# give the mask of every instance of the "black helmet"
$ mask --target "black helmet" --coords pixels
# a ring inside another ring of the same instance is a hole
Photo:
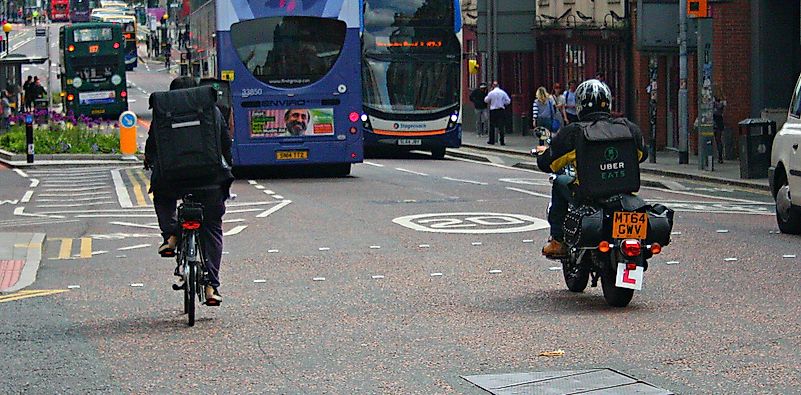
[[[581,83],[577,88],[575,93],[577,98],[576,103],[576,108],[579,118],[583,118],[589,114],[601,112],[607,113],[611,113],[611,92],[606,84],[596,79],[591,79]]]

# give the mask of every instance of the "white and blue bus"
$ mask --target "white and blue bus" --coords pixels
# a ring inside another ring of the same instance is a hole
[[[363,122],[366,147],[392,147],[399,150],[430,150],[435,158],[443,158],[447,147],[459,147],[461,143],[461,96],[462,24],[459,0],[364,0],[363,15],[362,79],[363,83]]]
[[[219,0],[207,2],[190,13],[193,74],[229,82],[232,127],[234,167],[287,165],[292,166],[315,165],[339,175],[350,174],[351,164],[363,161],[363,140],[360,116],[362,96],[360,74],[360,0]]]

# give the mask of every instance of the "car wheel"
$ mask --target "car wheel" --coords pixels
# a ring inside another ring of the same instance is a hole
[[[790,189],[786,179],[782,178],[781,181],[782,183],[778,191],[775,199],[776,203],[776,216],[778,226],[782,233],[798,235],[801,234],[801,209],[797,206],[793,206],[791,198]]]

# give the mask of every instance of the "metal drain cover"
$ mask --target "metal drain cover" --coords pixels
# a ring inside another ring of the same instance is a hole
[[[551,371],[522,373],[462,376],[466,380],[483,389],[493,394],[500,395],[525,394],[552,395],[583,394],[599,395],[604,394],[612,395],[625,394],[660,395],[673,395],[673,392],[659,388],[630,376],[611,369],[592,369],[586,370]]]

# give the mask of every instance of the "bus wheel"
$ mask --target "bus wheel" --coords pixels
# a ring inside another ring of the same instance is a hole
[[[335,165],[334,171],[334,175],[340,177],[344,177],[350,175],[351,171],[351,164],[349,163],[342,163],[344,164],[339,164]]]
[[[432,149],[432,157],[435,159],[439,160],[444,159],[446,152],[446,147],[437,147]]]

